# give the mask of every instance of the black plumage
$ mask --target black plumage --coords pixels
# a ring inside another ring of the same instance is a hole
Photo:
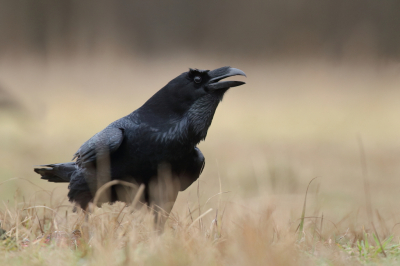
[[[238,81],[219,81],[225,78],[236,75],[246,75],[240,70],[228,67],[223,67],[212,71],[193,69],[178,76],[155,94],[142,106],[130,114],[114,122],[85,142],[73,156],[74,162],[44,165],[40,168],[34,169],[42,178],[51,182],[69,182],[69,200],[78,204],[85,210],[100,187],[110,180],[120,180],[145,185],[143,201],[150,205],[154,204],[163,208],[166,212],[170,211],[179,191],[184,190],[198,178],[202,171],[205,162],[203,154],[196,146],[200,141],[205,139],[216,109],[224,94],[229,88],[245,84]],[[118,185],[114,185],[106,192],[104,197],[98,202],[131,201],[134,195],[134,190]]]

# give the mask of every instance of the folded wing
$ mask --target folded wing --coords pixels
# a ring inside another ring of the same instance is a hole
[[[108,156],[117,150],[120,146],[123,140],[124,136],[124,130],[121,128],[107,128],[102,131],[98,133],[91,138],[83,144],[75,154],[72,160],[76,159],[76,164],[81,168],[85,168],[88,163],[93,163],[99,158],[106,156]]]

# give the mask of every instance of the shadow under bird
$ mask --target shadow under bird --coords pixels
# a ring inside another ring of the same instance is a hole
[[[73,156],[73,162],[43,165],[33,170],[50,182],[69,182],[69,200],[76,203],[83,209],[87,209],[89,203],[93,201],[97,191],[109,181],[118,180],[123,181],[103,190],[102,195],[96,203],[121,201],[131,203],[137,191],[126,183],[145,186],[141,200],[151,206],[157,206],[168,214],[171,210],[179,191],[183,191],[196,181],[204,168],[205,162],[204,156],[196,146],[199,142],[205,139],[217,107],[228,89],[245,84],[240,81],[220,81],[225,78],[237,75],[245,76],[244,72],[238,69],[229,67],[223,67],[211,71],[207,70],[191,69],[175,78],[151,97],[144,105],[128,115],[114,122],[85,142]]]

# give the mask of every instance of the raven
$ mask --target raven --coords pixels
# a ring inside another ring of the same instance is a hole
[[[87,209],[89,202],[93,202],[96,192],[100,193],[99,189],[109,181],[118,180],[114,185],[102,191],[105,196],[95,203],[122,201],[130,203],[136,192],[125,185],[132,183],[137,185],[144,184],[142,200],[151,206],[155,205],[162,208],[166,213],[170,212],[179,192],[184,190],[192,184],[199,176],[204,168],[205,162],[204,156],[196,146],[199,142],[205,139],[216,109],[224,94],[229,88],[246,84],[240,81],[220,81],[225,78],[237,75],[246,76],[244,72],[238,69],[229,67],[223,67],[211,71],[207,70],[192,69],[179,75],[156,93],[139,108],[128,115],[114,122],[85,142],[74,155],[71,162],[65,163],[42,165],[34,171],[50,182],[69,182],[69,201],[77,203],[83,210]]]

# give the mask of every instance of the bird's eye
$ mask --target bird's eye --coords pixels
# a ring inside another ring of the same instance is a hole
[[[194,77],[194,82],[196,83],[200,83],[202,80],[203,79],[199,76],[195,76],[197,77]]]

